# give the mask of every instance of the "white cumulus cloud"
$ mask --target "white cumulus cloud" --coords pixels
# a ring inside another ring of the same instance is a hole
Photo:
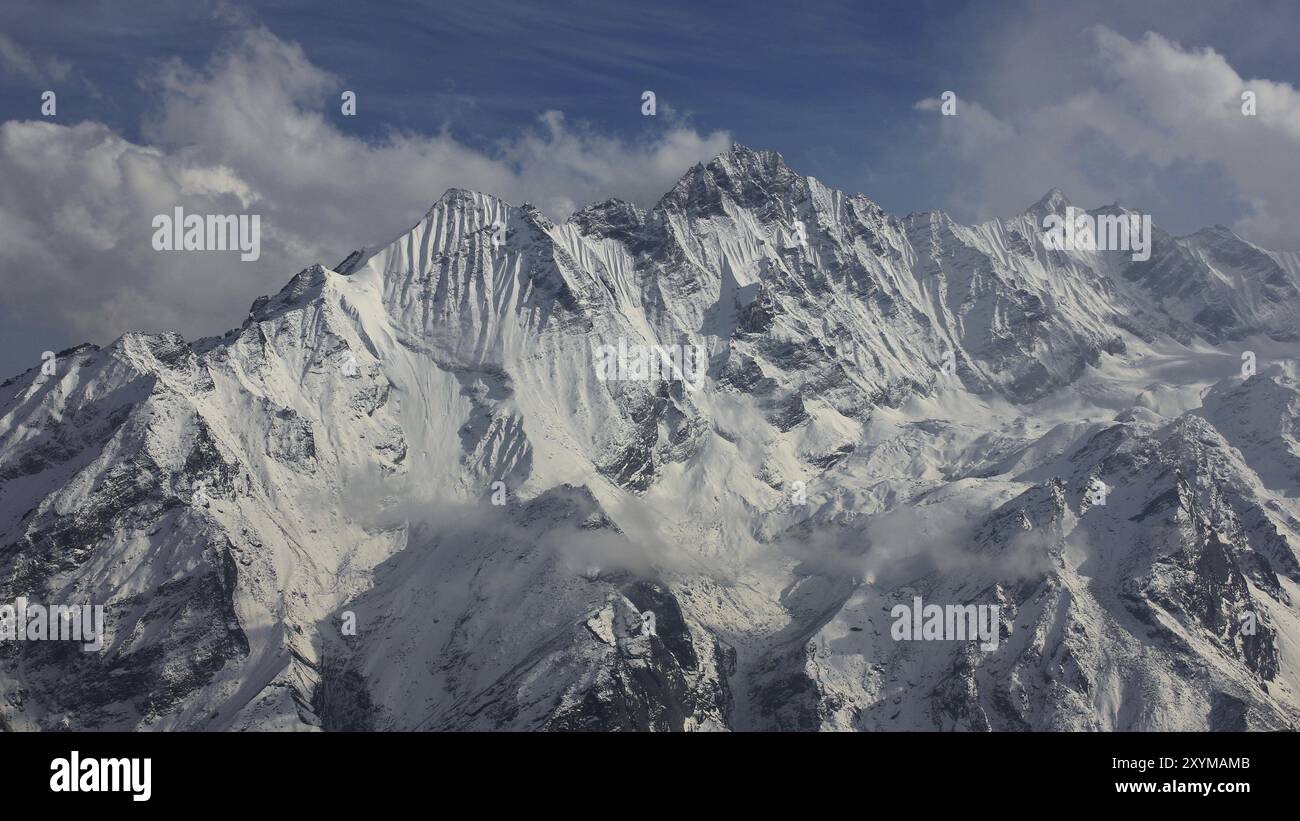
[[[949,169],[951,188],[949,206],[966,218],[1012,214],[1041,196],[1042,180],[1051,180],[1080,204],[1093,205],[1114,201],[1155,210],[1178,208],[1177,193],[1189,176],[1215,180],[1217,195],[1235,203],[1240,216],[1232,227],[1250,240],[1281,251],[1300,247],[1300,161],[1300,91],[1288,83],[1241,76],[1216,50],[1189,48],[1153,32],[1133,40],[1104,27],[1094,27],[1091,73],[1062,77],[1063,91],[1057,98],[999,116],[974,101],[960,100],[957,117],[936,117],[935,150]],[[1255,93],[1257,116],[1242,115],[1242,93]],[[917,109],[932,110],[934,101],[919,101]]]
[[[334,264],[354,247],[388,240],[416,221],[449,186],[487,191],[517,204],[530,201],[556,220],[589,203],[616,196],[649,205],[691,165],[727,149],[732,141],[725,132],[705,134],[667,118],[655,136],[637,142],[604,136],[553,111],[541,112],[535,126],[487,151],[467,146],[448,133],[426,134],[392,131],[377,140],[349,135],[332,121],[346,83],[308,61],[301,48],[263,29],[249,29],[200,68],[169,61],[145,83],[160,102],[143,124],[139,145],[96,122],[8,121],[0,125],[0,276],[7,314],[66,343],[109,341],[125,331],[175,329],[191,337],[237,326],[254,297],[280,288],[294,272],[315,262]],[[152,248],[152,218],[180,206],[188,213],[260,213],[263,252],[258,262],[240,263],[237,254],[157,252]]]

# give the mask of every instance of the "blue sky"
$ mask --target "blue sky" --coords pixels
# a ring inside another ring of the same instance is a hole
[[[1219,222],[1268,247],[1300,248],[1293,183],[1300,177],[1298,5],[1279,2],[885,2],[879,3],[593,2],[477,2],[6,3],[0,11],[0,166],[10,183],[0,200],[11,227],[0,231],[0,283],[9,296],[0,337],[0,374],[39,364],[39,352],[87,340],[104,343],[123,331],[174,328],[191,337],[238,324],[248,303],[312,261],[331,262],[356,245],[399,232],[451,183],[539,201],[544,210],[563,211],[609,195],[650,202],[693,162],[730,140],[780,151],[794,168],[841,189],[864,192],[894,214],[941,207],[966,222],[1015,213],[1057,185],[1082,206],[1117,200],[1153,214],[1156,223],[1179,234]],[[233,277],[141,253],[114,233],[143,224],[170,190],[208,205],[233,202],[266,212],[273,239],[262,262]],[[1248,123],[1231,109],[1238,87],[1264,88],[1268,114]],[[917,103],[955,90],[960,116],[947,119]],[[344,88],[358,93],[358,117],[342,117],[337,97]],[[40,91],[58,91],[58,116],[40,117]],[[640,95],[647,88],[658,95],[659,116],[642,117]]]

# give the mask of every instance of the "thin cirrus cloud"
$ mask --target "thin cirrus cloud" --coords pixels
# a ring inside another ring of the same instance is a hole
[[[0,32],[0,70],[32,83],[45,84],[65,81],[71,74],[71,65],[67,62],[54,57],[39,58],[20,46],[14,39]]]
[[[1132,40],[1104,26],[1092,28],[1094,80],[1051,101],[1000,117],[975,100],[959,99],[957,116],[935,116],[931,149],[938,162],[946,165],[951,183],[947,205],[962,218],[1012,214],[1042,194],[1042,180],[1052,180],[1079,204],[1094,205],[1114,201],[1168,215],[1196,204],[1179,202],[1179,193],[1199,184],[1231,202],[1237,216],[1231,227],[1248,239],[1274,250],[1300,249],[1300,161],[1300,92],[1288,83],[1241,76],[1223,56],[1210,48],[1192,49],[1153,32]],[[1255,92],[1256,116],[1242,115],[1242,92]],[[940,101],[930,97],[914,104],[918,111],[936,112]],[[1197,224],[1194,212],[1177,221]]]
[[[138,144],[98,122],[9,121],[0,125],[0,220],[0,279],[11,320],[23,324],[22,339],[66,346],[84,340],[104,343],[129,330],[178,330],[192,338],[238,325],[254,297],[280,288],[294,272],[314,262],[335,263],[355,247],[388,240],[419,218],[447,187],[487,190],[517,204],[528,200],[555,219],[612,195],[648,204],[670,188],[685,169],[726,149],[732,140],[726,132],[701,133],[669,116],[654,137],[639,142],[607,137],[554,111],[543,112],[534,127],[499,143],[491,154],[465,145],[446,132],[426,134],[393,131],[377,141],[351,136],[330,121],[325,106],[337,106],[346,82],[309,62],[301,48],[260,27],[246,30],[199,69],[173,59],[145,81],[160,103],[144,120]],[[152,218],[180,206],[190,213],[260,213],[261,260],[242,264],[235,253],[160,253],[152,248]],[[39,353],[12,339],[5,340],[14,372],[39,362]]]

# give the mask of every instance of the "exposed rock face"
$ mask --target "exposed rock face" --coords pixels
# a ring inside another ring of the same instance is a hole
[[[1069,206],[1058,191],[1014,219],[963,227],[940,212],[897,217],[792,171],[777,154],[738,147],[687,173],[650,212],[615,200],[588,207],[562,223],[480,193],[449,190],[418,224],[386,246],[355,251],[334,270],[312,265],[220,339],[128,334],[102,350],[84,345],[5,383],[0,391],[0,606],[15,600],[107,606],[105,650],[86,654],[75,643],[0,641],[0,727],[11,729],[546,729],[553,730],[892,729],[1266,729],[1294,727],[1300,714],[1300,422],[1296,329],[1300,324],[1300,266],[1215,227],[1181,239],[1154,231],[1152,258],[1045,248],[1040,220]],[[914,599],[997,607],[998,646],[893,638],[891,609]],[[709,363],[698,391],[676,378],[605,380],[593,365],[594,349],[619,345],[704,347]],[[1257,375],[1241,377],[1243,352],[1258,357]]]

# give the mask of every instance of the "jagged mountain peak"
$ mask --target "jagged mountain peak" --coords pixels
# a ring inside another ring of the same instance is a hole
[[[348,254],[335,268],[336,272],[347,275],[356,272],[381,253],[390,252],[404,244],[408,245],[417,238],[442,238],[446,241],[482,232],[498,238],[499,231],[508,229],[512,214],[547,231],[553,226],[552,222],[529,202],[517,207],[500,197],[474,190],[454,187],[447,189],[433,204],[419,221],[388,242],[376,245],[367,245]]]
[[[807,179],[790,168],[778,151],[759,151],[736,143],[727,151],[721,153],[706,163],[700,163],[689,169],[660,201],[657,208],[706,213],[715,213],[720,207],[720,198],[725,194],[744,207],[760,207],[764,201],[785,197],[807,189]]]
[[[1042,197],[1027,209],[1025,213],[1039,220],[1049,214],[1055,214],[1059,216],[1064,216],[1067,208],[1071,207],[1072,203],[1064,192],[1058,188],[1053,187]]]
[[[616,198],[609,198],[598,203],[594,203],[571,214],[566,222],[584,223],[602,220],[623,223],[644,221],[646,212],[634,203]]]
[[[632,242],[635,236],[646,223],[647,213],[635,204],[622,200],[611,198],[599,203],[594,204],[575,212],[566,220],[565,224],[575,226],[584,235],[595,239],[614,238]]]
[[[795,173],[786,162],[782,154],[778,151],[766,149],[755,149],[738,142],[733,142],[732,146],[712,159],[709,164],[731,165],[752,175],[770,178],[777,178]]]
[[[264,319],[276,312],[299,305],[319,292],[327,277],[327,271],[321,264],[317,263],[307,267],[297,274],[276,294],[258,297],[251,306],[244,324]],[[351,256],[340,265],[348,264]]]
[[[471,210],[485,208],[490,209],[494,207],[513,208],[511,204],[502,198],[490,193],[475,190],[456,187],[452,187],[445,190],[426,213],[426,217],[438,209],[467,209]]]

